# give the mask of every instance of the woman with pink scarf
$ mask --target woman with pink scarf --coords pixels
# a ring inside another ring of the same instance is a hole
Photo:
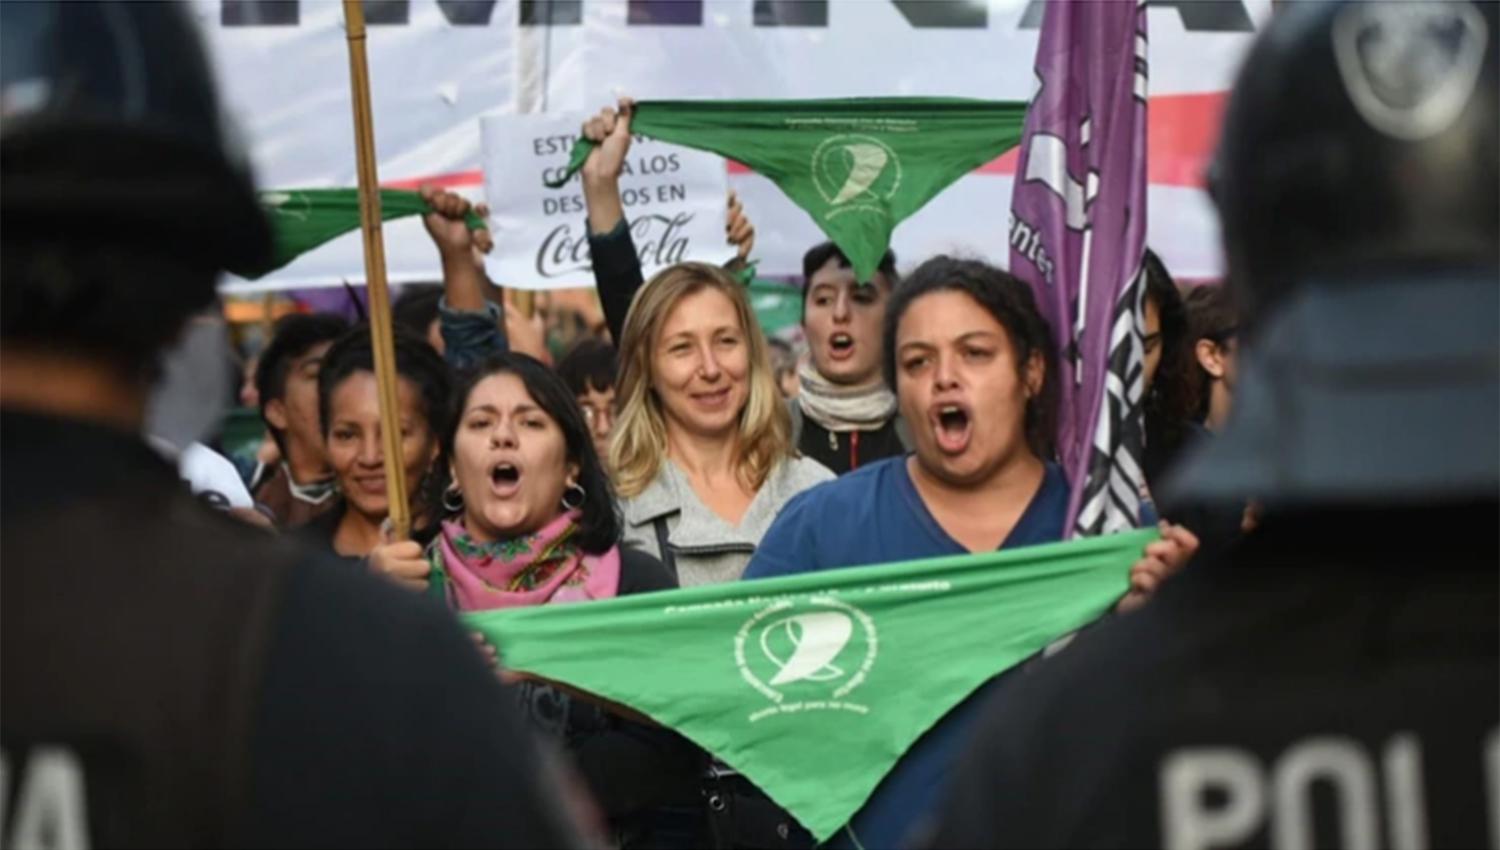
[[[445,443],[452,483],[442,497],[446,518],[428,550],[428,589],[457,611],[582,602],[676,587],[676,582],[655,557],[619,546],[621,522],[606,474],[594,448],[589,429],[573,395],[559,377],[531,357],[514,353],[493,356],[462,381],[455,396],[458,410]],[[526,681],[519,686],[524,711],[540,730],[557,738],[572,755],[622,846],[694,846],[700,842],[697,781],[705,756],[672,731],[631,722],[542,682]]]

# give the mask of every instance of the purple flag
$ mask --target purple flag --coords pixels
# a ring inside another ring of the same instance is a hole
[[[1013,192],[1010,227],[1010,270],[1031,285],[1041,311],[1051,324],[1057,349],[1059,401],[1058,452],[1072,487],[1068,518],[1073,535],[1110,533],[1139,525],[1144,484],[1141,468],[1142,283],[1139,279],[1146,232],[1146,172],[1147,114],[1146,11],[1143,3],[1110,1],[1054,2],[1045,7],[1035,63],[1037,89],[1027,116]]]

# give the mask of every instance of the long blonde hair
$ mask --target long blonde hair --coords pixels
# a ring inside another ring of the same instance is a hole
[[[618,415],[609,453],[615,487],[623,498],[641,494],[660,473],[668,451],[666,421],[652,383],[652,365],[660,331],[669,314],[684,297],[709,288],[723,293],[734,304],[749,347],[748,398],[739,418],[739,438],[735,464],[740,483],[752,491],[759,490],[777,462],[794,456],[789,413],[777,387],[765,339],[743,286],[718,267],[696,262],[676,264],[658,273],[638,291],[627,316],[619,346],[621,370],[617,386]]]

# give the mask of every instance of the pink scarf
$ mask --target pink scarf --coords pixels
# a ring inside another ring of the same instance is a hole
[[[621,567],[617,546],[599,556],[582,552],[574,541],[579,513],[570,510],[529,536],[486,544],[474,541],[457,521],[444,522],[431,559],[434,572],[440,571],[448,577],[447,599],[457,610],[468,611],[612,598],[618,594]]]

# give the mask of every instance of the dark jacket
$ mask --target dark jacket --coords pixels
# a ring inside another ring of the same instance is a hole
[[[886,458],[902,455],[908,451],[909,441],[899,415],[893,416],[877,429],[848,432],[832,432],[805,415],[798,400],[794,398],[788,403],[792,418],[794,440],[800,453],[826,467],[838,476]]]
[[[694,847],[700,843],[705,829],[699,799],[699,779],[707,762],[707,754],[668,728],[628,720],[546,681],[526,680],[516,686],[520,709],[534,730],[558,743],[569,755],[609,823],[616,842],[623,847]],[[619,597],[678,588],[677,582],[656,558],[635,548],[621,547]],[[428,596],[452,604],[445,580],[429,581]]]
[[[334,540],[348,506],[344,498],[335,498],[328,509],[301,527],[294,530],[293,535],[308,547],[325,555],[328,561],[341,563],[352,566],[363,566],[366,560],[362,557],[342,555],[335,549]],[[436,523],[411,530],[411,539],[425,548],[436,536],[440,529]]]
[[[320,501],[315,502],[300,498],[291,488],[291,478],[284,463],[279,463],[274,466],[264,470],[260,479],[253,483],[252,494],[255,501],[269,511],[277,528],[283,530],[296,529],[324,514],[339,500],[331,494]]]
[[[92,846],[541,846],[577,843],[558,808],[559,794],[541,787],[542,766],[507,696],[446,612],[379,580],[320,565],[311,553],[206,508],[182,488],[174,470],[134,436],[111,428],[9,412],[0,414],[0,523],[4,593],[0,597],[0,735],[9,799],[3,833],[20,845],[16,830],[39,817],[43,831],[81,829]]]
[[[699,780],[707,763],[706,753],[668,728],[628,720],[543,682],[527,681],[518,687],[522,711],[535,729],[563,744],[609,822],[616,839],[625,847],[695,847],[703,834]],[[656,558],[633,548],[621,548],[620,596],[677,588],[677,583]]]
[[[1274,512],[1223,561],[1196,564],[1168,583],[1145,608],[1102,625],[1042,665],[991,706],[954,782],[944,822],[928,843],[934,847],[1352,846],[1364,840],[1383,845],[1477,847],[1491,843],[1500,663],[1500,589],[1494,520],[1500,505],[1493,502],[1414,509],[1340,510],[1277,516]]]
[[[615,228],[604,234],[589,233],[591,260],[599,298],[613,342],[618,348],[623,337],[625,321],[635,294],[644,283],[641,265],[626,219],[622,218]]]

